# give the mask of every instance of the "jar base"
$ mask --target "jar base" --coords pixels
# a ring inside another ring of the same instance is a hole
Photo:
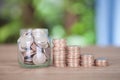
[[[21,67],[26,68],[38,68],[49,67],[51,62],[51,61],[48,60],[46,63],[39,65],[30,65],[24,64],[19,61],[18,61]]]

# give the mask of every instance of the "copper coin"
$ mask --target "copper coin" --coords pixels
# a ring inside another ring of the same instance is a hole
[[[63,43],[67,41],[64,39],[53,39],[53,43]]]
[[[31,48],[33,51],[36,51],[36,44],[34,43],[32,43]]]
[[[54,47],[59,47],[57,48],[62,47],[66,47],[66,44],[64,43],[60,44],[54,44],[53,43]]]
[[[70,51],[72,52],[67,51],[68,54],[80,54],[80,51]]]
[[[80,54],[79,53],[75,53],[69,54],[68,52],[67,56],[79,56],[80,58]]]
[[[58,54],[58,53],[62,54],[66,53],[65,54],[68,52],[60,50],[58,51],[53,51],[54,54]]]
[[[54,61],[64,60],[65,62],[66,58],[53,58]]]
[[[67,46],[67,49],[70,50],[75,50],[73,49],[77,50],[80,50],[80,47],[76,45],[71,45],[73,46]]]
[[[55,67],[66,67],[66,64],[54,64]]]
[[[94,61],[81,61],[81,63],[87,64],[94,63]]]
[[[80,62],[80,59],[77,59],[69,58],[68,57],[67,62],[75,62],[73,61],[77,62]]]
[[[89,54],[81,54],[81,57],[95,57],[93,55]]]
[[[54,64],[65,64],[67,62],[65,61],[54,61]]]
[[[68,63],[68,65],[67,63],[68,67],[80,67],[80,64],[76,63],[78,64],[72,63]]]
[[[57,58],[55,57],[52,59],[55,61],[59,60],[57,61],[62,60],[66,60],[66,58],[62,57]]]
[[[83,54],[85,55],[81,55],[81,60],[84,60],[82,61],[87,60],[89,61],[90,60],[94,60],[94,56],[89,54]]]
[[[106,62],[102,62],[104,63],[95,63],[95,65],[99,67],[103,67],[108,66],[108,63]]]
[[[81,64],[81,66],[86,67],[93,67],[95,65],[93,64]]]
[[[54,46],[53,51],[66,51],[66,48],[64,47],[55,47]]]
[[[95,65],[101,67],[103,67],[108,66],[108,62],[107,58],[106,58],[100,57],[102,58],[97,58],[95,61]]]
[[[93,62],[81,62],[81,64],[87,64],[85,65],[90,64],[96,64]]]
[[[73,56],[71,55],[67,55],[67,58],[74,58],[72,59],[76,58],[74,59],[80,59],[80,58],[79,54],[78,56],[74,55]]]
[[[94,57],[81,57],[82,60],[89,60],[87,61],[91,60],[94,60]]]
[[[69,50],[67,48],[67,51],[72,53],[72,52],[76,53],[80,53],[80,50],[75,50],[77,49],[71,50],[73,49]]]
[[[76,64],[80,64],[80,61],[67,61],[67,64],[71,63]]]
[[[53,55],[54,58],[66,58],[66,56],[64,55]]]
[[[54,53],[53,56],[66,56],[66,53]]]

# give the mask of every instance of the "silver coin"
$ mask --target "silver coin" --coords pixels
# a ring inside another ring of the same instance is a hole
[[[46,56],[42,53],[39,55],[37,54],[33,56],[33,62],[35,65],[39,65],[45,63],[46,61]]]

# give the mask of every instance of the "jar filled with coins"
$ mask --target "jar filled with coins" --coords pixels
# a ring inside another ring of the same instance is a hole
[[[18,42],[18,49],[19,51],[18,56],[18,60],[19,64],[23,67],[31,68],[40,67],[46,67],[50,65],[50,60],[51,62],[50,58],[51,54],[50,56],[51,51],[49,39],[48,34],[48,29],[41,29],[37,28],[39,29],[29,29],[24,32],[19,38],[17,42]]]

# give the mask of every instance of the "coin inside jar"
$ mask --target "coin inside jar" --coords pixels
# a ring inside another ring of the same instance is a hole
[[[39,55],[37,54],[33,56],[33,62],[35,65],[39,65],[45,63],[46,61],[46,56],[42,53]]]

